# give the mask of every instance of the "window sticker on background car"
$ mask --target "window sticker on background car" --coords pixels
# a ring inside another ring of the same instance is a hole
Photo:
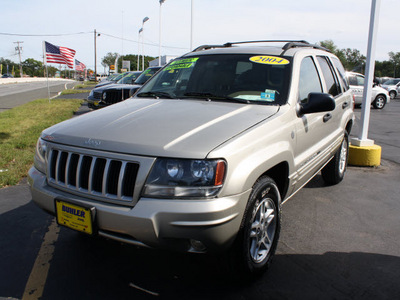
[[[274,65],[286,65],[290,63],[289,61],[285,59],[280,57],[270,56],[252,56],[254,57],[250,57],[250,61],[257,63],[263,64]]]
[[[189,68],[194,65],[194,63],[200,58],[196,57],[194,58],[181,59],[173,62],[166,68],[165,67],[165,71],[175,70],[176,69],[180,69]]]

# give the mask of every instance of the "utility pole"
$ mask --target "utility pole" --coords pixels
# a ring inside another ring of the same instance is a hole
[[[18,53],[19,54],[20,70],[20,75],[22,79],[23,75],[22,68],[21,55],[22,47],[20,47],[20,42],[22,45],[23,41],[16,41],[18,42],[14,42],[14,44],[18,44],[17,48],[16,46],[15,49]]]
[[[97,36],[96,29],[94,29],[94,61],[95,77],[95,81],[97,81],[97,53],[96,40]]]

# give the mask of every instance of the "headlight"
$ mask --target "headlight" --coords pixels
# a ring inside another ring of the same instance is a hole
[[[167,159],[162,158],[156,161],[152,169],[145,185],[143,195],[149,197],[169,198],[212,197],[216,195],[221,188],[225,177],[226,163],[222,160],[195,160]]]
[[[46,173],[46,158],[45,160],[47,149],[47,143],[43,139],[39,138],[37,142],[36,151],[34,159],[34,165],[36,168],[38,170],[43,173]]]
[[[94,90],[92,89],[89,94],[89,97],[93,97],[94,93]]]

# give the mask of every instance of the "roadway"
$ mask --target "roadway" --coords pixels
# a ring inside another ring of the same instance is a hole
[[[219,258],[190,254],[182,254],[139,248],[99,238],[92,238],[55,225],[53,217],[43,212],[32,203],[28,185],[24,182],[17,186],[0,189],[0,298],[33,299],[168,299],[384,299],[400,299],[400,217],[399,185],[400,179],[400,125],[398,118],[400,111],[400,99],[395,99],[382,110],[371,110],[370,136],[382,149],[382,165],[376,168],[349,167],[343,182],[335,186],[324,186],[320,174],[283,206],[283,220],[281,236],[276,255],[269,271],[257,281],[252,283],[237,282],[230,277],[221,266]],[[356,124],[352,136],[360,130]],[[357,109],[356,114],[358,121],[361,110]]]
[[[42,79],[37,79],[33,81],[9,81],[5,84],[5,79],[0,79],[0,112],[7,110],[12,108],[26,103],[40,98],[48,98],[50,90],[50,98],[58,95],[58,93],[65,89],[73,87],[77,82],[73,80],[49,79],[48,84],[46,79]],[[47,83],[49,86],[49,92],[48,90]]]

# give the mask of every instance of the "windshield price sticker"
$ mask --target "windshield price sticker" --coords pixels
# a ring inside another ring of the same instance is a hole
[[[169,66],[165,68],[165,71],[169,71],[171,70],[188,68],[192,67],[194,64],[199,58],[197,57],[195,58],[190,58],[182,59],[175,61],[172,62]]]
[[[252,56],[254,57],[250,57],[250,61],[261,64],[276,65],[286,65],[290,63],[288,60],[280,57],[270,56]]]

